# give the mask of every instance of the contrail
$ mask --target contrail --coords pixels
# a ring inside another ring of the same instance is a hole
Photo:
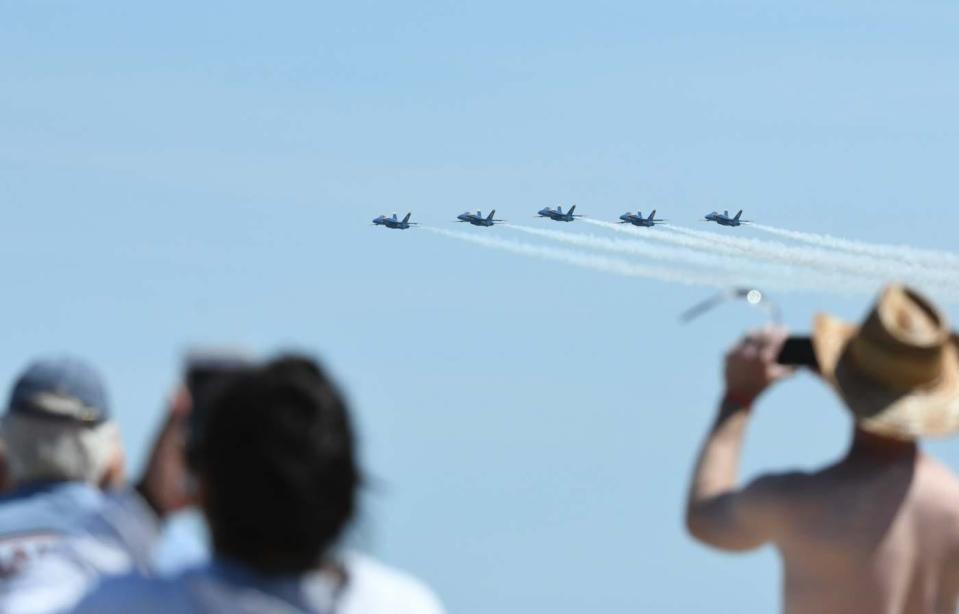
[[[878,284],[895,280],[912,282],[934,292],[945,300],[959,300],[959,288],[957,276],[947,271],[933,271],[912,265],[873,259],[867,257],[802,246],[792,246],[777,242],[731,236],[672,225],[653,229],[639,229],[597,220],[583,218],[582,221],[634,236],[656,241],[661,241],[723,255],[777,262],[799,269],[813,270],[830,286],[839,286],[850,292],[874,292]]]
[[[720,254],[738,258],[748,257],[749,253],[738,244],[730,245],[714,241],[700,237],[690,236],[670,232],[664,227],[641,229],[625,224],[612,223],[599,220],[582,218],[583,222],[601,227],[639,239],[660,242],[695,249],[704,250],[716,254]]]
[[[948,266],[959,268],[959,254],[945,251],[924,249],[903,245],[877,244],[837,237],[830,235],[796,231],[753,223],[751,227],[771,234],[822,247],[863,255],[902,261],[920,266],[939,268],[943,266]]]
[[[948,270],[934,270],[908,263],[874,258],[813,247],[793,246],[778,242],[742,237],[736,237],[705,231],[701,231],[678,226],[670,226],[666,233],[675,233],[700,240],[704,249],[737,250],[744,254],[859,278],[864,277],[876,282],[902,281],[914,283],[942,295],[946,293],[951,300],[955,300],[959,295],[959,276]]]
[[[640,277],[681,284],[722,288],[728,287],[729,283],[712,275],[701,275],[675,268],[649,267],[618,259],[582,252],[535,245],[489,236],[466,233],[421,225],[419,228],[439,235],[498,250],[560,262],[584,268],[631,277]]]
[[[714,240],[710,237],[704,237],[670,232],[667,227],[643,229],[596,220],[583,218],[584,222],[605,228],[643,240],[662,242],[745,261],[754,265],[767,262],[762,255],[746,249],[740,244]],[[849,294],[874,292],[877,284],[858,275],[851,275],[838,271],[831,267],[800,267],[798,262],[789,258],[774,259],[788,269],[786,275],[789,280],[802,276],[811,276],[818,281],[815,287],[825,286]]]
[[[561,242],[580,247],[643,257],[660,261],[677,262],[707,268],[715,274],[720,274],[740,285],[754,284],[765,288],[783,290],[812,289],[822,289],[826,281],[822,275],[812,275],[788,266],[747,260],[738,253],[734,256],[710,254],[692,250],[692,246],[670,247],[654,245],[644,241],[614,239],[592,235],[575,234],[562,231],[541,229],[507,223],[508,228],[536,236]],[[848,290],[848,283],[835,284],[835,290]]]

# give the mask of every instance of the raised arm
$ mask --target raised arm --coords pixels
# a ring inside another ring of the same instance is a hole
[[[751,407],[756,398],[773,383],[789,374],[790,370],[776,364],[775,359],[786,338],[786,331],[779,329],[770,329],[748,335],[727,354],[725,364],[725,391],[718,415],[702,447],[693,476],[687,504],[686,521],[689,532],[698,540],[721,549],[737,551],[753,549],[767,542],[773,535],[778,518],[776,509],[782,498],[784,477],[764,477],[741,489],[738,484],[739,462]]]

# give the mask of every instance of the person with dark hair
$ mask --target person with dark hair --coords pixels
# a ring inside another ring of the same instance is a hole
[[[959,480],[953,472],[920,450],[919,438],[952,434],[959,430],[959,339],[951,332],[944,316],[927,300],[903,286],[888,287],[861,327],[854,326],[824,315],[817,317],[812,342],[818,374],[837,391],[853,416],[851,443],[845,457],[818,471],[764,475],[744,486],[738,484],[738,462],[753,403],[766,389],[792,372],[775,361],[787,335],[780,329],[751,334],[727,354],[725,369],[726,390],[717,418],[704,443],[691,483],[686,514],[687,529],[697,540],[719,549],[737,552],[772,544],[780,551],[784,569],[784,611],[793,614],[942,614],[956,612],[959,605]]]
[[[250,375],[241,376],[216,397],[198,423],[201,434],[190,450],[189,460],[197,479],[199,500],[208,521],[215,551],[226,558],[243,562],[266,575],[302,573],[313,568],[323,554],[328,553],[354,515],[360,477],[351,422],[340,395],[311,362],[283,358]]]
[[[9,470],[6,458],[6,450],[2,440],[0,440],[0,496],[12,486],[10,481]]]
[[[341,551],[339,543],[356,512],[361,477],[352,422],[343,397],[314,361],[289,355],[259,367],[239,370],[194,408],[185,392],[174,399],[169,419],[161,431],[137,491],[161,519],[192,501],[201,509],[212,539],[213,561],[169,578],[154,578],[142,573],[104,580],[74,607],[76,612],[184,612],[193,613],[314,612],[324,614],[441,614],[442,608],[430,590],[413,578],[360,555]],[[52,579],[68,568],[74,578],[88,566],[80,544],[71,551],[63,551],[50,565],[36,567],[32,574]],[[112,539],[109,550],[117,555],[118,546],[137,560],[153,543],[148,535],[120,543]],[[66,609],[62,601],[44,611]],[[0,599],[0,611],[37,611],[26,608],[5,610]],[[120,514],[135,516],[128,508]]]

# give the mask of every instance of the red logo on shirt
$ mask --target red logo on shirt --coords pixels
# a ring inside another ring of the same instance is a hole
[[[20,572],[26,564],[40,555],[62,539],[61,535],[45,532],[32,532],[0,537],[0,579],[12,576]]]

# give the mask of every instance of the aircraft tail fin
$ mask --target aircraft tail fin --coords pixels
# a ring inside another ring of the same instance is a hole
[[[408,223],[411,217],[411,212],[410,212],[403,218],[402,222],[404,223]]]
[[[573,214],[576,208],[576,205],[574,205],[569,209],[568,214],[571,215]]]
[[[734,220],[739,221],[743,212],[741,209],[734,218]]]
[[[493,221],[495,213],[495,210],[492,210],[488,216],[487,219],[487,221]]]
[[[648,220],[653,220],[655,219],[656,211],[657,210],[652,210],[648,218]]]

